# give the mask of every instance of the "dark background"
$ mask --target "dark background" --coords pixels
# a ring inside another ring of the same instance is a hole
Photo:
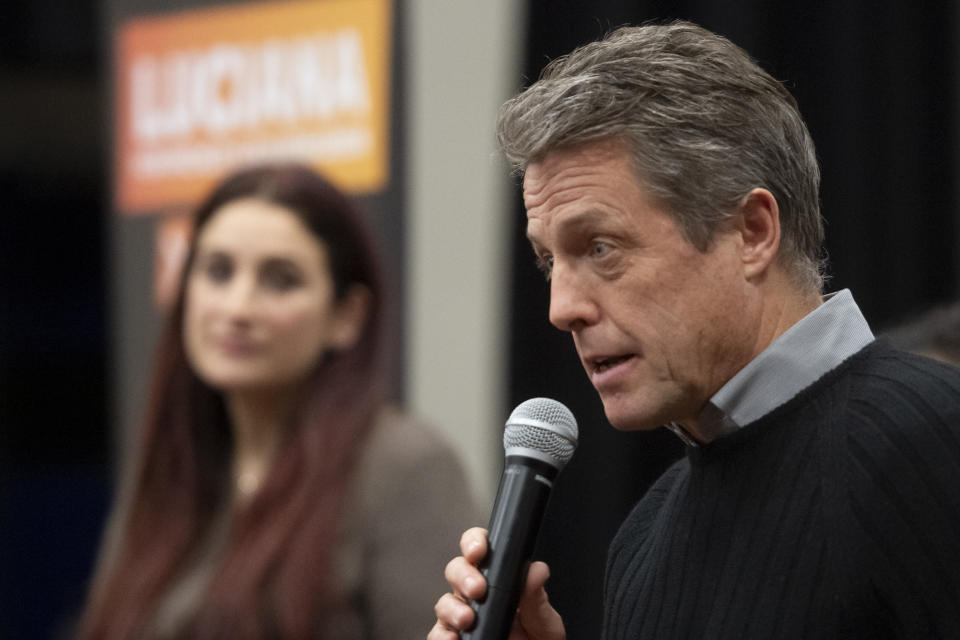
[[[7,0],[0,11],[0,184],[3,196],[0,220],[0,638],[52,638],[80,605],[110,493],[110,301],[107,53],[101,6],[91,1]],[[823,167],[823,202],[833,290],[849,286],[874,329],[958,295],[956,187],[958,21],[951,3],[784,1],[619,2],[529,1],[524,56],[517,63],[517,88],[535,78],[545,62],[622,24],[679,17],[691,19],[740,43],[796,95],[816,142]],[[546,324],[547,287],[534,267],[525,240],[518,192],[510,330],[509,407],[536,394],[557,397],[570,406],[581,424],[581,447],[557,485],[537,554],[552,563],[551,597],[566,618],[571,640],[597,638],[605,545],[628,507],[681,449],[670,433],[620,434],[608,426],[567,337]]]
[[[18,0],[3,3],[0,12],[0,266],[0,638],[56,638],[65,613],[80,603],[107,503],[109,437],[107,347],[108,332],[106,244],[107,202],[104,70],[101,51],[101,25],[96,4],[88,1]]]

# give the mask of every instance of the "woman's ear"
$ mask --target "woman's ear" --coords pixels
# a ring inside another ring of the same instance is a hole
[[[354,346],[359,338],[366,323],[372,298],[370,291],[366,286],[354,283],[336,304],[330,330],[329,343],[331,347],[337,350],[345,350]]]
[[[739,230],[742,240],[741,257],[744,267],[745,276],[751,278],[763,275],[774,260],[779,250],[780,234],[779,207],[772,193],[766,189],[756,188],[749,192],[740,202],[738,217]]]

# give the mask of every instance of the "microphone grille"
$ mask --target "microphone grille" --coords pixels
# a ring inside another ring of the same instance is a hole
[[[506,456],[517,455],[537,458],[559,470],[563,468],[573,455],[578,440],[578,428],[575,418],[569,409],[558,401],[547,398],[533,398],[522,403],[515,408],[507,420],[503,438]]]

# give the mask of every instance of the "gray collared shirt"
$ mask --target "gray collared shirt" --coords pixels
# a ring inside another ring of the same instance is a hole
[[[784,403],[874,340],[874,336],[848,288],[824,297],[824,303],[807,315],[781,335],[716,392],[700,416],[701,424],[719,423],[715,432],[722,436],[758,419]],[[676,425],[667,425],[688,444],[696,444]]]

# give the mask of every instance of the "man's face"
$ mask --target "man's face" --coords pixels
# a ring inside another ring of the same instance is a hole
[[[625,151],[615,145],[597,143],[549,153],[542,162],[528,166],[524,180],[524,198],[528,219],[527,232],[535,252],[551,283],[550,323],[571,334],[584,368],[602,400],[608,420],[619,429],[651,429],[673,420],[691,425],[711,395],[751,358],[757,327],[749,318],[757,318],[740,261],[741,237],[734,224],[717,232],[707,252],[697,251],[666,211],[647,196]]]

